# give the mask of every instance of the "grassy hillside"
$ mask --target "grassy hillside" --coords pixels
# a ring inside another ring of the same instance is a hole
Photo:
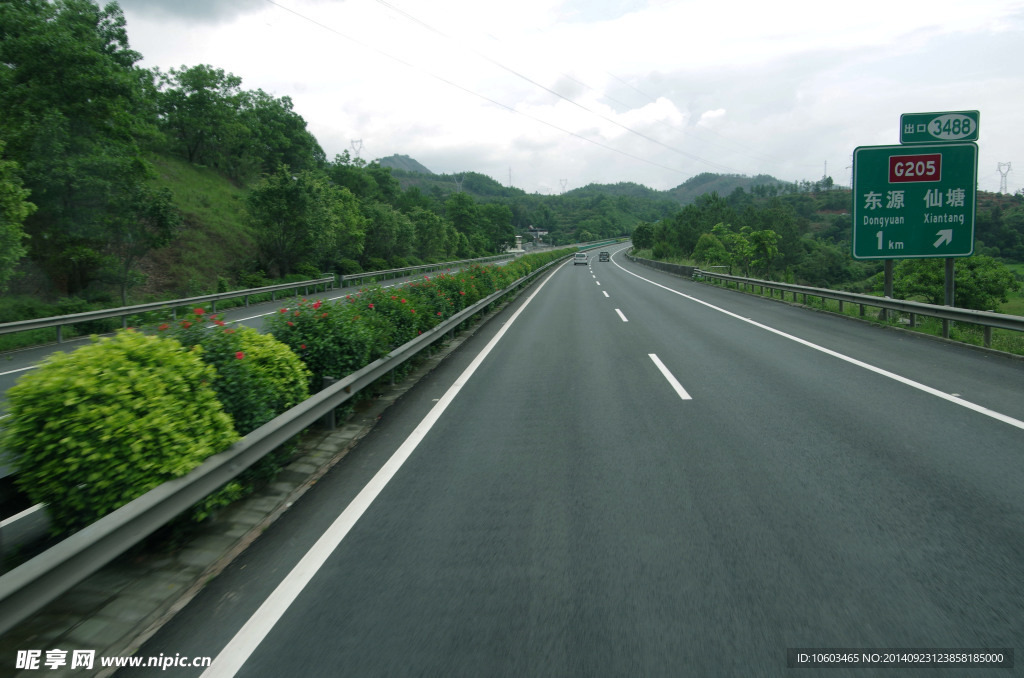
[[[174,244],[151,253],[143,267],[148,280],[133,292],[132,297],[137,303],[152,298],[185,296],[215,292],[220,277],[234,283],[244,263],[252,259],[254,248],[253,236],[245,223],[243,210],[245,189],[211,169],[196,166],[175,158],[160,156],[150,158],[158,173],[157,184],[171,189],[177,206],[183,213],[183,226]]]

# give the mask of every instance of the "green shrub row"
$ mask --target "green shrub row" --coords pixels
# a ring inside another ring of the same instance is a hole
[[[445,272],[399,288],[371,288],[337,301],[303,300],[292,308],[282,308],[269,322],[268,335],[242,326],[231,327],[199,307],[188,317],[154,327],[149,334],[128,329],[67,353],[54,353],[8,391],[9,415],[2,440],[17,471],[17,485],[34,502],[47,503],[57,535],[76,531],[168,480],[185,475],[210,455],[224,451],[236,440],[307,398],[311,387],[319,388],[324,376],[340,377],[355,371],[463,309],[567,252],[561,251],[526,256],[502,266],[474,266],[455,273]],[[192,512],[196,519],[250,491],[260,481],[273,475],[291,451],[287,449],[268,457],[199,504]]]
[[[341,378],[363,367],[469,306],[540,267],[574,250],[557,251],[527,255],[504,265],[474,265],[456,272],[443,272],[400,287],[386,288],[375,286],[333,301],[303,299],[293,308],[283,307],[267,321],[268,332],[299,355],[311,373],[311,390],[318,390],[325,377]]]

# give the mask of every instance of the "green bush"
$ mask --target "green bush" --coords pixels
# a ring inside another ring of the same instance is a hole
[[[216,370],[217,379],[212,383],[216,394],[239,434],[245,435],[308,398],[310,374],[298,356],[284,344],[249,327],[229,327],[215,315],[206,315],[203,309],[197,307],[191,315],[172,325],[164,324],[156,328],[186,346],[200,346],[202,359]],[[295,445],[293,441],[262,457],[257,463],[195,506],[191,517],[201,521],[219,507],[225,506],[251,493],[264,482],[274,477],[293,454]]]
[[[296,308],[282,308],[265,322],[269,332],[278,340],[290,347],[303,361],[311,374],[310,386],[312,391],[319,390],[325,376],[340,378],[385,355],[392,345],[393,329],[358,295],[349,295],[344,301],[332,302],[302,300]]]
[[[239,438],[213,389],[217,372],[201,360],[201,349],[187,350],[177,341],[140,334],[129,330],[98,340],[71,353],[54,353],[8,391],[10,417],[5,423],[4,445],[11,454],[19,487],[34,502],[47,503],[56,533],[70,532],[83,527],[168,480],[185,475],[212,454],[222,452]]]
[[[156,330],[165,333],[187,347],[202,346],[202,360],[216,369],[218,377],[213,383],[213,387],[226,412],[230,415],[239,434],[245,435],[307,398],[310,374],[297,355],[284,344],[251,328],[242,326],[229,327],[215,315],[208,315],[200,308],[196,308],[191,315],[173,324],[161,324]]]

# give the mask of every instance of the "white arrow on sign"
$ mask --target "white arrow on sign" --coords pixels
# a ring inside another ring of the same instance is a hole
[[[945,229],[937,232],[936,235],[940,236],[933,246],[937,248],[941,245],[951,243],[953,238],[953,229]]]

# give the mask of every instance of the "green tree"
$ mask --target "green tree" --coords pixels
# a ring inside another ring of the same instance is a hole
[[[246,200],[246,208],[249,221],[255,232],[260,259],[269,272],[278,275],[287,275],[304,264],[326,266],[334,260],[354,257],[362,250],[363,222],[351,194],[332,185],[323,173],[307,170],[295,173],[286,165],[280,165],[274,173],[265,176],[250,190]]]
[[[25,230],[31,237],[30,254],[65,294],[78,294],[99,276],[112,255],[112,245],[138,212],[123,212],[124,205],[135,205],[146,196],[143,186],[151,176],[151,168],[141,157],[140,140],[152,139],[156,129],[151,108],[145,98],[148,72],[134,66],[141,56],[129,48],[123,13],[114,2],[102,8],[86,0],[28,0],[0,3],[0,103],[0,135],[7,140],[6,154],[20,164],[22,178],[39,210],[25,220]]]
[[[698,262],[707,265],[728,265],[730,262],[730,257],[723,243],[714,235],[709,233],[701,234],[693,253],[693,258]]]
[[[306,129],[306,121],[293,110],[293,101],[288,97],[275,98],[261,90],[242,92],[241,103],[241,122],[249,133],[246,139],[246,147],[239,151],[252,159],[262,172],[270,172],[283,163],[294,170],[325,169],[326,157],[316,138]]]
[[[728,266],[738,265],[742,270],[744,276],[749,276],[751,264],[755,254],[752,244],[747,236],[750,232],[749,227],[743,227],[737,234],[728,224],[718,223],[712,229],[712,234],[716,236],[723,245],[728,255]]]
[[[198,65],[191,67],[172,68],[166,73],[155,71],[161,92],[158,98],[161,126],[169,140],[189,163],[204,164],[227,169],[226,165],[236,164],[239,159],[231,156],[245,144],[245,138],[249,133],[240,116],[243,97],[241,90],[241,78],[208,65]],[[238,176],[240,168],[236,166],[234,176]]]
[[[777,233],[770,229],[765,229],[758,231],[753,231],[747,236],[753,251],[753,265],[764,270],[766,278],[770,279],[772,271],[772,265],[779,253],[778,243],[781,238]]]
[[[372,202],[362,208],[367,221],[364,259],[378,258],[391,264],[403,264],[399,259],[403,260],[412,254],[416,236],[415,226],[409,218],[386,203]]]
[[[653,224],[642,222],[637,225],[632,234],[632,239],[634,247],[639,250],[650,249],[654,244],[654,238],[655,232]]]
[[[464,235],[469,246],[469,251],[459,251],[459,256],[469,257],[486,250],[486,241],[480,230],[480,216],[478,206],[472,197],[467,193],[459,192],[451,195],[445,202],[445,210],[447,218],[451,222],[458,233]]]
[[[483,232],[487,242],[487,248],[490,252],[499,253],[511,247],[515,239],[515,230],[512,225],[512,211],[508,206],[496,203],[490,203],[480,206],[479,213]]]
[[[450,253],[450,241],[454,234],[453,228],[449,225],[438,215],[433,212],[417,207],[412,210],[408,215],[414,226],[416,234],[416,251],[421,259],[428,261],[438,261],[447,257]]]
[[[1007,301],[1009,293],[1021,289],[1021,284],[1007,267],[999,261],[990,257],[980,255],[956,260],[954,280],[955,306],[978,310],[990,310]],[[945,303],[945,268],[943,259],[902,259],[894,268],[893,291],[898,298],[909,299],[916,297],[924,297],[928,303],[941,304]],[[882,284],[879,280],[876,285],[879,289]]]
[[[17,172],[17,163],[3,160],[4,143],[0,140],[0,292],[5,291],[9,282],[20,259],[28,252],[22,241],[26,236],[22,228],[22,223],[35,209],[35,205],[27,200],[30,192],[23,188]]]

